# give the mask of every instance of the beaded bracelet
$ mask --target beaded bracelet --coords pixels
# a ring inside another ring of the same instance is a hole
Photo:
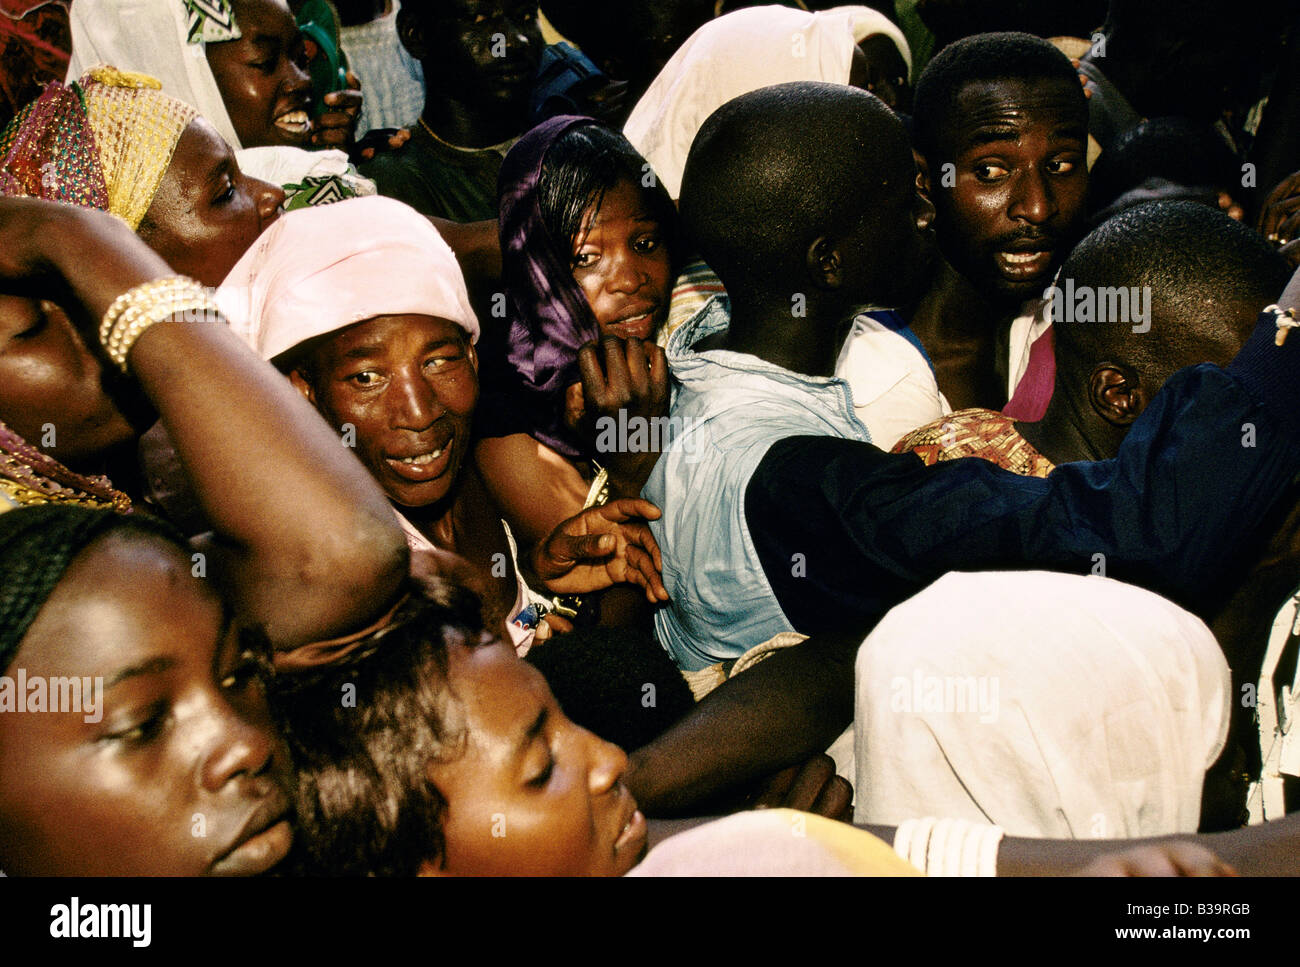
[[[146,329],[159,322],[182,316],[186,319],[219,317],[219,309],[211,290],[186,276],[174,276],[148,282],[128,290],[117,297],[106,312],[101,322],[99,333],[101,343],[109,357],[123,372],[127,371],[127,355],[137,339]]]
[[[1275,339],[1275,345],[1279,347],[1283,346],[1290,330],[1300,325],[1296,317],[1296,312],[1294,308],[1281,309],[1277,303],[1266,307],[1263,311],[1274,315],[1277,328],[1277,333]]]
[[[998,850],[1005,832],[998,826],[978,824],[962,819],[926,817],[906,820],[897,828],[893,845],[896,854],[929,876],[995,876]]]

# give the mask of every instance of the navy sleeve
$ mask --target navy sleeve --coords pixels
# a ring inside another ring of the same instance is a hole
[[[1104,574],[1155,590],[1196,612],[1196,603],[1230,568],[1300,468],[1300,369],[1300,345],[1279,350],[1271,344],[1275,328],[1262,320],[1256,336],[1227,371],[1206,364],[1176,373],[1134,424],[1114,460],[1061,465],[1046,479],[1021,477],[975,457],[927,467],[913,454],[887,454],[867,444],[829,437],[791,437],[773,444],[749,482],[745,503],[746,522],[766,575],[788,620],[804,634],[852,627],[865,633],[893,606],[950,570],[1042,569]]]

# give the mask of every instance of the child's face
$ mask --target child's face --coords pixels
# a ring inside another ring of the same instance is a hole
[[[594,205],[585,216],[573,249],[574,276],[592,309],[602,334],[623,337],[652,338],[667,317],[673,281],[670,254],[664,242],[660,224],[652,217],[637,183],[624,179],[606,192],[597,211]]]
[[[432,763],[428,775],[448,804],[443,827],[446,854],[436,871],[448,874],[499,875],[622,875],[639,861],[646,846],[646,822],[621,778],[628,764],[624,752],[566,719],[541,674],[500,643],[476,648],[449,647],[449,682],[464,712],[465,750],[455,761]]]

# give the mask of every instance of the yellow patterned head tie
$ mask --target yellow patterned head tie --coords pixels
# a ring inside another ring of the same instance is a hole
[[[100,165],[107,188],[108,209],[136,230],[148,209],[169,166],[176,146],[185,128],[199,114],[195,108],[162,93],[160,83],[152,77],[102,67],[91,70],[76,85],[83,97],[87,116],[98,151]]]

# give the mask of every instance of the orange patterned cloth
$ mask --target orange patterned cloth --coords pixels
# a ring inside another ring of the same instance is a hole
[[[892,449],[893,453],[915,452],[927,465],[972,456],[992,462],[1005,469],[1023,476],[1046,477],[1056,466],[1038,451],[1017,431],[1014,420],[999,412],[981,408],[971,408],[953,413],[907,434]]]

